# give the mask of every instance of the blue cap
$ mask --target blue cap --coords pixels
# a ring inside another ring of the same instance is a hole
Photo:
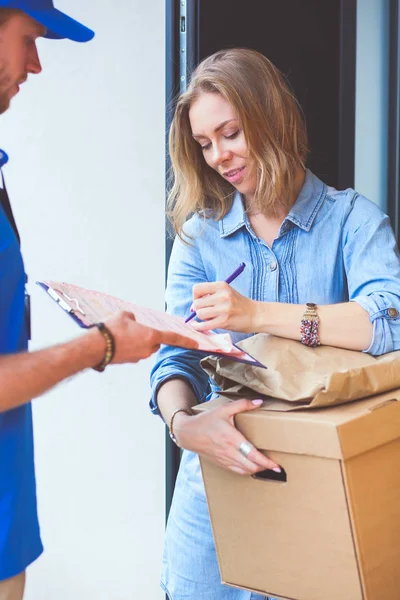
[[[86,42],[90,40],[94,37],[94,32],[82,24],[55,8],[52,0],[0,0],[0,7],[14,9],[19,9],[27,14],[46,28],[46,32],[45,37],[52,39],[62,39],[66,38],[78,42]]]
[[[9,159],[7,154],[4,150],[0,149],[0,169],[7,163]]]

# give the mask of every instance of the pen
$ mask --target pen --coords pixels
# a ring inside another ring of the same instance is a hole
[[[225,283],[229,284],[237,278],[243,271],[245,267],[245,263],[241,263],[224,281],[225,281]],[[196,316],[196,312],[192,311],[190,315],[186,318],[185,323],[189,322],[190,320]]]

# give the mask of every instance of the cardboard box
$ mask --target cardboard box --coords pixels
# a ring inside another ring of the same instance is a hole
[[[238,476],[203,459],[201,463],[222,579],[224,583],[271,596],[296,600],[400,600],[400,437],[400,389],[346,405],[323,409],[285,412],[274,412],[262,409],[242,414],[236,418],[236,425],[246,438],[285,469],[287,482],[266,480]],[[220,397],[213,401],[199,406],[196,410],[208,410],[227,399]]]

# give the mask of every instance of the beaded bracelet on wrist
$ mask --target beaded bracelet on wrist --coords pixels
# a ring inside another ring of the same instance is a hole
[[[300,329],[301,337],[301,343],[307,346],[312,347],[316,347],[320,345],[319,332],[319,318],[317,312],[317,308],[316,304],[312,303],[306,303],[306,310],[301,320],[301,325]]]
[[[104,323],[101,322],[94,325],[97,327],[103,336],[105,340],[106,344],[106,349],[104,357],[101,363],[93,368],[95,371],[103,372],[108,364],[112,361],[115,353],[115,340],[113,335],[110,330],[106,327]]]

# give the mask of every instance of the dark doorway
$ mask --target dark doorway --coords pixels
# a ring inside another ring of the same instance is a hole
[[[201,0],[198,4],[198,61],[220,49],[239,46],[256,49],[272,61],[288,79],[305,114],[309,136],[310,147],[309,168],[327,183],[336,187],[347,187],[353,184],[351,172],[354,168],[354,131],[350,131],[346,142],[351,150],[351,167],[346,174],[346,181],[341,181],[339,151],[341,67],[341,3],[337,0],[252,0],[245,3],[239,0]],[[354,76],[352,89],[345,90],[350,111],[354,114]],[[354,57],[348,56],[347,61],[354,63]]]

